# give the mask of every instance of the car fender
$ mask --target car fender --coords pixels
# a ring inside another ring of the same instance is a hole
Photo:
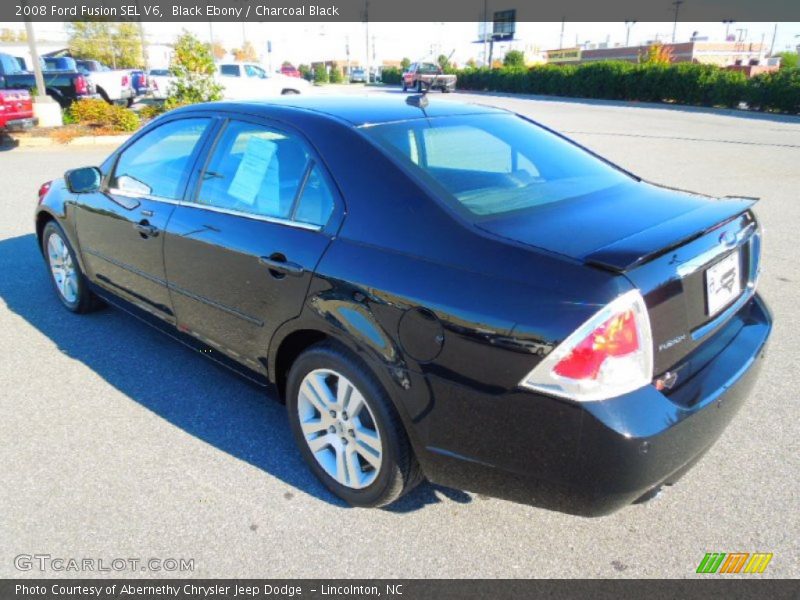
[[[41,236],[45,221],[53,219],[61,227],[74,251],[81,269],[85,274],[85,268],[78,238],[74,226],[74,215],[70,214],[73,203],[69,192],[63,179],[58,179],[51,182],[51,187],[41,204],[36,207],[35,218],[37,241],[40,251],[42,251]]]

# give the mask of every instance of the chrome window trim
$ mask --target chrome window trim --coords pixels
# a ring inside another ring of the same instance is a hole
[[[228,209],[192,202],[180,201],[153,195],[132,194],[113,188],[107,190],[107,193],[133,199],[144,199],[179,206],[203,209],[208,211],[242,217],[250,219],[312,231],[321,231],[323,227],[318,225],[310,224],[276,217],[272,217],[239,211],[232,209]]]
[[[233,215],[270,223],[283,225],[313,231],[319,231],[323,228],[321,226],[285,219],[278,217],[273,217],[240,211],[233,209],[229,209],[193,202],[180,202],[182,206],[197,208],[219,213]]]
[[[109,188],[106,193],[113,195],[117,195],[136,200],[143,199],[160,202],[167,204],[178,205],[182,204],[180,201],[160,196],[143,194],[136,194],[128,192],[115,188]]]

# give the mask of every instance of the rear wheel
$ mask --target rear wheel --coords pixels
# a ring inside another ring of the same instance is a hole
[[[287,405],[292,430],[304,458],[314,473],[334,494],[354,506],[379,507],[393,502],[414,486],[420,480],[420,471],[399,416],[382,386],[365,366],[348,352],[327,341],[312,347],[297,359],[291,369],[287,383]]]
[[[422,80],[418,80],[416,84],[416,90],[418,93],[422,93],[424,88],[423,89],[423,84]]]
[[[60,226],[55,221],[51,221],[45,226],[42,236],[42,248],[50,273],[50,278],[59,299],[64,306],[69,310],[76,313],[84,313],[92,311],[102,304],[96,296],[89,289],[85,278],[81,271],[73,250],[66,236]]]

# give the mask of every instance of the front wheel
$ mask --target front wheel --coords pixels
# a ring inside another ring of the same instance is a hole
[[[403,92],[407,92],[408,88],[407,84],[404,80],[403,82],[402,85],[402,90]]]
[[[292,89],[286,89],[282,90],[281,95],[298,95],[300,92],[296,90]]]
[[[64,306],[72,312],[83,313],[90,312],[102,304],[88,287],[86,280],[77,261],[73,250],[61,227],[52,220],[45,227],[42,236],[42,248],[49,270],[50,278],[59,299]]]
[[[423,82],[420,80],[418,80],[416,84],[416,90],[418,93],[422,93],[423,91]]]
[[[383,388],[366,366],[348,352],[325,341],[309,349],[296,360],[290,371],[287,383],[287,407],[293,434],[304,458],[316,476],[337,496],[354,506],[377,507],[391,504],[420,481],[420,470],[397,411]]]

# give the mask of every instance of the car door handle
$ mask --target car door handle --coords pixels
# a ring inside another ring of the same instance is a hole
[[[271,274],[277,278],[281,278],[286,275],[297,276],[301,276],[305,271],[303,267],[296,263],[288,261],[282,254],[276,253],[268,257],[260,257],[259,262],[268,268]]]
[[[157,228],[151,225],[147,221],[143,221],[138,223],[134,223],[133,226],[142,236],[147,237],[156,237],[160,231]]]

